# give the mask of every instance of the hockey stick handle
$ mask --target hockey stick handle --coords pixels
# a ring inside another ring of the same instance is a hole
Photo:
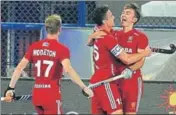
[[[92,89],[104,84],[114,81],[121,78],[124,78],[124,74],[122,74],[117,76],[101,81],[93,84],[91,84],[87,87],[90,88]],[[87,97],[89,97],[89,95],[88,94],[83,91],[85,90],[82,90],[83,95]]]
[[[12,99],[15,101],[21,100],[22,101],[31,100],[32,99],[32,95],[18,95],[20,96],[16,96],[16,97]],[[9,97],[1,97],[1,101],[4,101],[9,100]]]
[[[124,78],[124,75],[122,74],[108,79],[106,80],[101,81],[94,84],[90,84],[88,87],[92,89],[93,88],[97,87],[104,84],[117,80],[117,79]]]

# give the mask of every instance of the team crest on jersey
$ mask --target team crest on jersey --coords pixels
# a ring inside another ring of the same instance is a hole
[[[133,39],[133,36],[131,36],[129,37],[127,42],[128,42],[132,43]]]
[[[48,47],[49,45],[49,43],[47,42],[45,42],[41,45],[44,46]]]
[[[115,35],[115,39],[118,40],[118,38],[116,34]]]

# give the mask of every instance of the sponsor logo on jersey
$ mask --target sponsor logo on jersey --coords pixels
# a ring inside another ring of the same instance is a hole
[[[124,48],[124,51],[128,53],[132,53],[132,48]]]

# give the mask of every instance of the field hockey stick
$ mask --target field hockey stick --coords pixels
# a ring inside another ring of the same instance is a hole
[[[94,88],[107,83],[111,82],[124,77],[123,73],[122,75],[121,73],[120,75],[110,78],[106,80],[101,81],[94,84],[91,84],[87,87],[93,89]]]
[[[170,48],[172,49],[166,49],[158,48],[154,48],[150,47],[152,51],[153,52],[160,53],[169,54],[173,54],[176,50],[176,46],[174,44],[170,44]]]
[[[31,100],[32,99],[32,95],[17,95],[19,96],[15,96],[12,100],[17,101],[22,101]],[[9,100],[9,97],[1,97],[1,101],[5,101]]]
[[[109,83],[118,79],[123,78],[124,78],[124,74],[120,74],[120,75],[114,77],[101,81],[94,84],[91,84],[87,87],[90,88],[92,89],[104,84]],[[86,97],[90,96],[83,91],[85,90],[82,90],[83,95],[85,95]]]
[[[172,48],[170,50],[166,49],[157,48],[153,48],[151,47],[152,52],[162,53],[169,54],[173,54],[176,50],[176,46],[174,44],[170,44],[170,48]],[[98,82],[94,84],[89,85],[88,87],[91,88],[97,87],[106,83],[108,83],[116,80],[124,77],[124,75],[122,74],[117,76],[116,76],[103,81]]]

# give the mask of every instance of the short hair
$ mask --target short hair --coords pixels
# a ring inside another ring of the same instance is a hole
[[[95,24],[98,24],[96,25],[101,26],[103,24],[103,20],[106,18],[106,14],[109,9],[110,8],[106,5],[103,6],[99,7],[97,7],[94,11],[93,20]]]
[[[62,23],[62,21],[60,15],[53,14],[55,15],[51,15],[46,18],[45,22],[45,26],[47,33],[52,34],[56,34],[61,27]]]
[[[135,12],[135,16],[137,19],[138,20],[134,23],[136,24],[138,21],[139,23],[139,21],[141,17],[140,9],[138,5],[135,3],[128,3],[130,4],[126,4],[124,7],[124,9],[133,9]]]

